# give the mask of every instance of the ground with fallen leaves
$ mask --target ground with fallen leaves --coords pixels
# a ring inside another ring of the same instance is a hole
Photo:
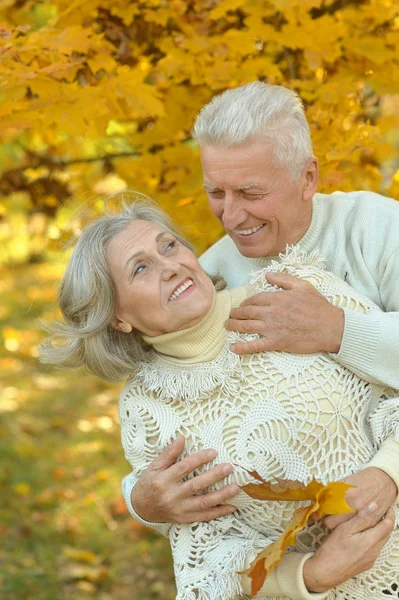
[[[0,451],[0,596],[2,600],[83,600],[94,597],[98,600],[169,600],[176,597],[171,558],[168,541],[136,523],[127,513],[120,491],[121,478],[130,471],[120,443],[117,409],[119,386],[107,384],[81,370],[73,372],[57,371],[39,364],[37,358],[37,345],[41,335],[39,317],[46,319],[53,316],[57,284],[62,268],[58,263],[42,263],[7,269],[0,267]]]

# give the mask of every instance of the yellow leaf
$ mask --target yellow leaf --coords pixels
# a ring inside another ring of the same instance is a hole
[[[61,569],[61,577],[66,580],[85,580],[96,583],[102,581],[108,577],[108,569],[103,566],[95,566],[80,564],[71,564]]]
[[[313,478],[305,487],[300,481],[282,480],[277,479],[275,483],[269,482],[264,482],[260,476],[256,473],[250,473],[257,479],[263,483],[257,484],[249,483],[241,489],[254,499],[269,500],[305,501],[308,500],[317,501],[320,505],[319,512],[323,514],[340,514],[354,511],[346,502],[345,497],[346,492],[351,486],[342,482],[331,482],[326,485],[324,485]]]
[[[296,539],[296,535],[305,525],[310,515],[318,509],[318,503],[314,502],[309,507],[301,508],[296,511],[292,520],[278,540],[269,546],[258,555],[250,565],[248,569],[240,574],[246,574],[252,579],[251,586],[251,594],[255,596],[262,587],[264,582],[272,570],[281,560],[287,547],[294,544]]]
[[[262,483],[258,484],[250,483],[241,489],[254,499],[273,501],[302,501],[311,500],[310,506],[298,508],[295,512],[292,520],[278,540],[260,552],[245,572],[252,580],[251,585],[251,592],[254,596],[261,588],[265,579],[282,558],[287,547],[295,543],[297,533],[304,528],[310,515],[317,511],[321,517],[326,514],[339,514],[354,512],[345,500],[346,491],[352,486],[339,482],[330,482],[325,486],[313,478],[306,487],[298,481],[282,480],[276,480],[276,483],[266,482],[254,471],[250,474]]]
[[[31,490],[30,484],[22,482],[21,483],[15,484],[13,487],[14,491],[20,496],[25,497],[29,495]]]
[[[102,558],[90,551],[86,550],[79,549],[71,547],[64,547],[63,553],[65,557],[73,559],[74,561],[86,563],[91,564],[95,564],[101,562]]]
[[[218,3],[218,6],[212,10],[209,14],[209,18],[216,20],[221,18],[225,16],[227,12],[237,11],[237,9],[245,7],[245,5],[249,4],[248,0],[225,0]]]
[[[192,196],[190,196],[185,198],[184,198],[178,201],[177,204],[178,207],[181,207],[192,203],[194,200]]]

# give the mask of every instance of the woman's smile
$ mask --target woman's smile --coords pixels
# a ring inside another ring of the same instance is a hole
[[[194,291],[195,285],[192,278],[188,278],[187,279],[177,286],[171,295],[169,299],[169,301],[176,300],[182,297],[184,298],[191,294]]]
[[[136,220],[108,241],[105,247],[106,258],[116,290],[118,310],[113,322],[115,328],[126,333],[137,330],[151,337],[174,331],[188,328],[198,323],[207,313],[211,307],[215,291],[212,282],[202,269],[192,251],[159,225],[148,221]]]

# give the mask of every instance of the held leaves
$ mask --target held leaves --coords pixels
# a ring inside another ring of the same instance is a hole
[[[247,570],[242,573],[247,575],[251,580],[251,594],[256,595],[273,569],[281,560],[288,546],[295,544],[296,534],[304,528],[311,514],[317,511],[320,517],[329,514],[341,514],[354,511],[347,503],[345,499],[346,491],[353,486],[340,482],[331,482],[325,486],[314,479],[306,486],[297,481],[290,481],[278,480],[274,483],[264,481],[256,472],[250,474],[261,483],[257,484],[251,483],[241,488],[251,497],[258,500],[279,501],[310,501],[309,506],[297,508],[291,521],[281,536],[258,555],[252,562]]]

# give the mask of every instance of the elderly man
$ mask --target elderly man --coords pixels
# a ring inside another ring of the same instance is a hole
[[[202,109],[194,126],[193,136],[200,145],[205,187],[211,209],[228,234],[206,252],[200,262],[207,272],[221,272],[230,288],[248,281],[251,271],[266,266],[290,245],[298,243],[306,251],[317,249],[327,259],[327,268],[379,305],[386,312],[363,314],[333,306],[309,284],[286,275],[269,275],[269,282],[283,288],[278,294],[263,293],[249,299],[231,313],[227,328],[235,331],[261,334],[260,339],[231,348],[238,353],[257,352],[267,350],[301,353],[330,352],[336,360],[368,381],[399,389],[399,202],[368,192],[317,194],[318,162],[313,153],[309,129],[301,102],[297,95],[286,88],[255,82],[220,95]],[[189,522],[209,520],[228,514],[232,507],[222,504],[237,492],[230,486],[202,495],[197,494],[226,476],[222,465],[192,479],[192,495],[187,497],[181,493],[181,479],[216,456],[212,450],[205,450],[174,464],[184,447],[184,439],[180,437],[159,457],[137,482],[133,474],[124,479],[123,488],[129,510],[136,518],[163,532],[162,522]],[[364,528],[372,528],[396,500],[399,481],[399,423],[365,469],[346,480],[356,486],[348,492],[348,501],[356,511],[363,511],[371,505],[378,506],[365,520]],[[331,529],[342,526],[348,517],[328,516],[324,523]],[[348,578],[356,574],[354,568],[348,570]]]

